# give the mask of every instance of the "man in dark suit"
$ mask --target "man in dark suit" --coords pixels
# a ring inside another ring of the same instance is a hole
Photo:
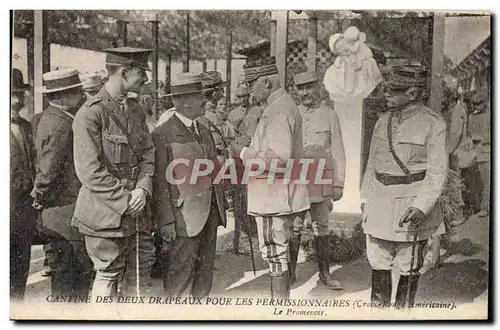
[[[71,219],[73,215],[76,201],[81,184],[76,175],[73,158],[73,136],[72,125],[74,116],[85,100],[77,70],[57,70],[43,74],[45,85],[43,91],[46,95],[50,106],[44,111],[36,129],[35,143],[37,152],[38,166],[33,193],[37,207],[43,209],[41,219],[42,230],[49,240],[55,255],[52,265],[54,269],[51,279],[51,290],[53,295],[88,295],[91,281],[92,264],[85,249],[84,236],[75,228],[71,226]]]
[[[33,146],[31,126],[29,122],[20,117],[19,112],[24,107],[25,93],[31,86],[24,83],[21,71],[17,69],[12,69],[11,102],[10,141],[10,162],[11,166],[10,173],[10,293],[11,299],[23,299],[28,275],[30,262],[31,242],[35,232],[36,214],[35,210],[31,207],[32,201],[30,193],[33,188],[33,182],[35,171],[34,162],[35,154]]]
[[[203,125],[197,123],[195,119],[205,114],[202,105],[202,83],[199,77],[188,73],[178,74],[171,86],[173,100],[175,107],[174,114],[165,122],[157,127],[152,134],[156,152],[156,158],[154,189],[154,203],[156,215],[156,225],[163,237],[166,254],[163,273],[164,279],[164,287],[168,296],[185,296],[204,297],[208,295],[212,285],[217,233],[217,226],[227,224],[223,202],[224,197],[222,188],[213,184],[213,172],[192,182],[189,174],[195,168],[193,161],[211,161],[216,169],[218,166],[216,148],[209,130]],[[190,161],[184,166],[175,166],[175,163],[185,160]],[[187,178],[183,183],[173,181],[179,178]]]

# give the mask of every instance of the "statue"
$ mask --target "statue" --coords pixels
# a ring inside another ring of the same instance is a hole
[[[365,45],[366,36],[356,26],[351,26],[342,33],[337,33],[331,36],[329,42],[330,49],[336,56],[334,63],[327,69],[324,79],[324,85],[330,96],[333,101],[347,101],[353,99],[365,99],[383,79],[372,52],[369,47]]]

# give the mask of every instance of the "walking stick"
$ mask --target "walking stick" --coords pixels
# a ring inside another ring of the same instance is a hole
[[[247,215],[245,215],[245,217],[247,221],[247,234],[249,241],[250,248],[251,254],[252,266],[254,275],[256,276],[256,269],[254,253],[253,245],[253,241],[252,236],[250,230],[250,225],[249,216]]]
[[[413,267],[415,256],[417,241],[417,231],[418,227],[415,227],[415,231],[413,237],[412,252],[410,260],[410,270],[409,272],[410,274],[408,282],[406,295],[405,300],[405,307],[409,309],[409,304],[411,288],[411,284],[412,278],[415,273],[415,271]]]
[[[136,265],[136,293],[137,297],[140,297],[140,281],[139,262],[139,240],[140,236],[139,231],[139,216],[135,216],[136,234],[136,261],[135,259]]]

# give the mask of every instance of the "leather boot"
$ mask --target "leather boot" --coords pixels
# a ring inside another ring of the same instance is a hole
[[[289,273],[287,272],[283,272],[283,273],[275,275],[271,274],[270,279],[271,277],[271,298],[274,299],[288,299],[289,297],[290,288],[289,279]]]
[[[329,267],[328,244],[328,236],[314,236],[315,244],[315,248],[317,256],[318,265],[319,273],[319,279],[330,289],[335,290],[339,290],[343,289],[342,284],[333,276],[329,272]]]
[[[401,275],[398,284],[396,295],[396,299],[395,304],[397,309],[413,308],[413,307],[418,286],[418,283],[420,275],[418,273],[413,275]],[[408,301],[406,300],[408,296]]]
[[[376,270],[372,269],[372,280],[371,299],[372,307],[380,307],[378,308],[390,307],[390,304],[392,292],[392,277],[391,270]]]
[[[289,241],[289,253],[290,259],[288,264],[290,280],[290,284],[294,283],[296,279],[296,270],[298,255],[300,249],[301,237],[299,236],[297,237],[292,237]]]

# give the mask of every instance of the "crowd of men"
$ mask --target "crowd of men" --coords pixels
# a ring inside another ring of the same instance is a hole
[[[281,84],[275,58],[265,58],[245,66],[245,81],[236,89],[236,107],[230,111],[224,104],[224,83],[219,72],[183,73],[172,78],[169,98],[175,105],[155,120],[151,111],[154,100],[147,75],[149,50],[123,47],[105,50],[108,75],[104,83],[95,78],[81,83],[77,70],[58,70],[43,74],[44,90],[49,106],[30,123],[18,116],[28,89],[19,70],[13,68],[11,102],[11,299],[23,299],[29,270],[31,243],[37,232],[44,238],[51,261],[51,290],[54,295],[126,296],[147,295],[152,292],[151,275],[161,276],[165,295],[204,297],[211,292],[218,227],[227,225],[226,212],[232,205],[235,218],[234,253],[238,253],[241,227],[251,236],[256,227],[260,252],[270,268],[270,290],[273,298],[288,298],[291,285],[297,278],[296,267],[303,225],[308,211],[311,216],[320,281],[333,290],[342,289],[342,282],[329,272],[328,223],[334,202],[342,198],[345,173],[345,151],[338,117],[330,102],[324,99],[319,74],[315,72],[298,73],[293,80],[300,102],[299,106]],[[394,67],[386,84],[387,112],[382,113],[375,127],[362,188],[363,227],[366,235],[368,261],[372,269],[371,301],[375,307],[391,306],[392,266],[397,264],[401,272],[394,304],[399,308],[413,305],[426,244],[445,232],[440,198],[447,183],[449,153],[447,126],[443,117],[423,105],[428,73],[424,66]],[[243,169],[257,159],[266,165],[262,174],[247,184],[213,184],[211,178],[205,182],[174,184],[164,175],[174,160],[187,157],[193,159],[208,159],[219,164],[231,159],[235,162],[240,180]],[[279,176],[268,182],[273,162],[301,158],[326,159],[322,175],[331,179],[332,184],[297,184]]]

